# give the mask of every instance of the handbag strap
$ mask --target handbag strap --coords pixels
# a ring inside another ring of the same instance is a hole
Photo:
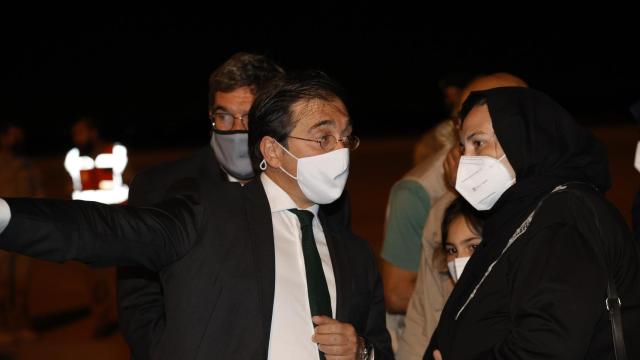
[[[609,318],[611,323],[614,346],[615,356],[617,360],[627,360],[626,350],[623,333],[621,307],[622,303],[617,293],[617,290],[613,279],[609,273],[609,280],[607,290],[607,298],[605,302],[606,307],[609,312]]]
[[[608,280],[607,287],[607,297],[605,300],[605,306],[609,314],[609,318],[611,325],[615,357],[618,360],[627,360],[626,349],[624,339],[622,321],[622,314],[621,310],[622,304],[620,297],[619,297],[613,276],[613,272],[604,258],[604,237],[597,214],[591,202],[585,201],[593,214],[600,241],[596,242],[596,252],[599,256],[599,260],[607,273]],[[574,189],[567,186],[573,183],[569,183],[562,186],[558,191],[570,191],[580,196],[584,196]],[[575,183],[589,186],[593,187],[592,185],[584,183]]]

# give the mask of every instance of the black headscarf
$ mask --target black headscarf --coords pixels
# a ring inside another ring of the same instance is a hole
[[[437,338],[445,338],[452,333],[455,316],[487,269],[503,250],[512,235],[541,199],[558,185],[575,181],[590,183],[604,193],[610,186],[607,157],[602,145],[584,128],[578,125],[567,111],[546,95],[530,88],[514,87],[504,87],[471,93],[463,105],[461,115],[462,121],[482,97],[486,100],[495,134],[516,174],[516,183],[505,192],[491,210],[485,212],[486,220],[480,247],[468,263],[463,274],[450,297],[443,311],[437,333]]]
[[[536,90],[520,87],[502,87],[472,93],[463,105],[461,116],[463,120],[478,101],[483,97],[486,101],[495,134],[516,174],[516,183],[506,191],[490,211],[486,215],[490,221],[487,235],[492,235],[496,229],[492,229],[492,225],[502,226],[516,215],[526,216],[542,197],[556,186],[566,182],[575,181],[590,183],[603,192],[609,189],[610,185],[607,156],[601,143],[594,138],[588,130],[578,125],[567,111],[546,95]]]

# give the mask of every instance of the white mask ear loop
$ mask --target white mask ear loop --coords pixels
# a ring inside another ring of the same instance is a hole
[[[290,177],[295,180],[298,180],[298,178],[292,175],[288,172],[282,167],[279,169],[284,172],[284,173]]]
[[[299,159],[286,149],[283,145],[278,142],[276,142],[284,151],[292,157],[297,160],[299,160]],[[285,168],[281,166],[280,169],[282,171],[287,175],[293,179],[296,180],[298,180],[297,176],[294,176],[292,175],[284,169]]]

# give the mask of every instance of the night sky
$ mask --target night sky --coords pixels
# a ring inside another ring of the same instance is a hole
[[[591,124],[631,122],[628,107],[640,98],[640,30],[618,17],[611,25],[592,18],[551,19],[539,17],[534,20],[471,21],[435,11],[428,14],[413,9],[373,7],[361,3],[354,5],[327,5],[293,15],[281,8],[251,8],[249,14],[219,8],[214,11],[158,11],[127,16],[120,9],[86,11],[81,16],[71,12],[52,15],[43,10],[39,15],[22,13],[6,14],[2,26],[4,63],[2,75],[4,117],[27,128],[29,149],[32,154],[61,153],[70,146],[69,126],[75,116],[86,114],[98,117],[107,125],[107,135],[134,148],[151,148],[200,145],[207,142],[209,125],[207,117],[207,82],[210,72],[236,51],[257,52],[271,57],[287,69],[321,69],[336,79],[348,90],[350,111],[358,134],[366,136],[416,135],[445,116],[437,81],[450,72],[484,73],[507,71],[522,77],[533,87],[548,93],[571,111],[581,123]]]

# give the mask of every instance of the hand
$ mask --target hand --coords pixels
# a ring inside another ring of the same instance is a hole
[[[434,360],[443,360],[441,353],[440,354],[439,350],[434,350],[433,354]]]
[[[462,154],[462,152],[459,146],[454,146],[449,152],[446,157],[443,164],[445,180],[449,186],[453,189],[455,189],[456,180],[459,161]]]
[[[314,316],[312,319],[316,325],[312,341],[319,345],[319,350],[323,352],[327,360],[352,360],[356,358],[358,347],[358,337],[354,327],[350,324],[340,322],[326,316]]]

